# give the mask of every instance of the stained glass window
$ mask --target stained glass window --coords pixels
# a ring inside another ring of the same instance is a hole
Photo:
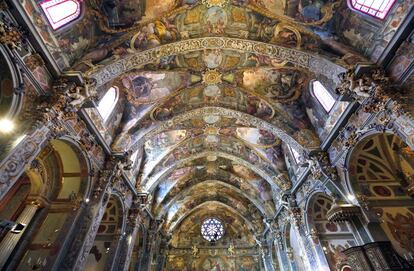
[[[395,0],[351,0],[351,4],[352,8],[359,11],[369,15],[380,19],[384,19],[392,7],[395,2]]]
[[[51,26],[55,30],[75,20],[80,17],[81,11],[81,5],[80,0],[45,0],[40,2],[40,5],[44,12]]]
[[[328,90],[318,81],[314,81],[312,84],[312,87],[313,93],[317,99],[326,111],[328,112],[331,110],[335,103],[335,99],[334,98]]]
[[[108,119],[112,112],[115,107],[118,100],[118,89],[114,87],[111,87],[100,101],[97,108],[104,121]]]
[[[205,220],[204,221],[201,227],[201,233],[204,239],[205,239],[210,242],[214,242],[220,239],[224,236],[224,227],[222,223],[218,219],[214,218],[209,218]]]

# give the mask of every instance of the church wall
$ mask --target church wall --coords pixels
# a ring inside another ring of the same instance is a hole
[[[89,49],[97,42],[97,33],[99,33],[96,22],[93,15],[87,12],[89,6],[94,4],[90,1],[82,1],[82,10],[81,17],[76,22],[62,28],[55,30],[52,29],[39,5],[33,0],[24,0],[13,3],[21,16],[23,16],[30,28],[35,29],[37,35],[41,43],[45,45],[57,67],[61,71],[67,69]],[[26,16],[25,14],[30,14],[30,16]]]

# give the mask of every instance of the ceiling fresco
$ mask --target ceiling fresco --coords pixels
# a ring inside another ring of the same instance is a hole
[[[123,1],[97,0],[88,2],[89,12],[98,21],[95,46],[75,62],[72,68],[94,81],[101,95],[111,86],[117,87],[122,98],[122,117],[111,144],[112,150],[118,153],[138,153],[136,185],[139,191],[150,194],[149,212],[162,223],[162,229],[172,236],[172,247],[189,246],[189,240],[199,233],[199,222],[208,217],[215,216],[226,224],[228,236],[247,247],[255,245],[254,236],[262,234],[267,227],[264,221],[275,216],[283,193],[292,188],[293,184],[289,177],[285,151],[290,147],[301,153],[308,153],[319,148],[320,143],[306,111],[306,101],[312,80],[322,78],[328,85],[337,82],[337,75],[349,67],[348,61],[361,58],[345,47],[331,47],[327,41],[333,31],[332,17],[340,1],[325,0],[315,1],[271,0],[211,0]]]
[[[305,27],[301,21],[306,20],[311,21],[310,17],[300,16],[299,21],[292,20],[286,16],[279,16],[270,12],[265,8],[259,7],[266,5],[262,3],[250,3],[246,1],[234,0],[236,1],[222,1],[218,2],[202,1],[206,4],[195,1],[185,1],[181,3],[170,1],[159,2],[155,1],[146,1],[145,17],[131,26],[131,22],[122,24],[129,27],[119,27],[112,29],[101,27],[104,32],[115,33],[121,36],[110,42],[105,36],[95,50],[86,55],[83,60],[92,61],[97,63],[109,57],[117,58],[136,50],[144,50],[181,39],[195,38],[209,36],[224,36],[269,42],[279,45],[316,51],[320,51],[322,44],[320,37]],[[95,5],[95,16],[99,17],[104,21],[115,21],[122,17],[124,21],[132,20],[130,14],[142,8],[133,1],[121,1],[125,3],[117,7],[118,11],[110,10],[117,14],[106,18],[100,14],[99,5]],[[314,17],[329,9],[327,6],[308,5],[300,8],[305,9],[305,13]],[[267,1],[272,6],[278,6],[276,13],[283,9],[280,4]],[[325,16],[331,17],[328,11]],[[100,25],[108,24],[103,21]],[[109,14],[108,10],[103,11]]]
[[[230,185],[239,191],[248,198],[256,199],[266,212],[271,214],[275,212],[272,196],[272,191],[270,186],[266,181],[239,165],[231,165],[229,170],[221,169],[226,166],[217,167],[215,163],[210,163],[205,166],[196,166],[192,172],[176,181],[173,178],[169,178],[159,185],[155,194],[153,209],[154,213],[157,214],[164,208],[164,204],[172,199],[182,192],[195,185],[213,179]],[[236,175],[235,170],[241,171],[243,170],[247,172],[248,176],[244,177]]]
[[[168,208],[165,214],[165,226],[168,228],[173,227],[183,219],[184,219],[187,214],[201,204],[211,201],[216,201],[232,207],[236,211],[253,224],[253,228],[259,231],[264,229],[263,219],[266,217],[266,214],[258,208],[258,206],[240,193],[236,189],[228,187],[218,182],[211,182],[206,184],[198,185],[192,187],[185,194],[180,194]]]

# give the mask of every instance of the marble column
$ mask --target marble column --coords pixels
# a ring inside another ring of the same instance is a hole
[[[24,229],[20,233],[16,234],[10,232],[6,234],[6,235],[0,244],[0,269],[3,269],[8,259],[17,245],[20,239],[30,223],[35,214],[39,208],[39,204],[33,203],[35,204],[30,204],[26,205],[24,209],[15,222],[25,225]]]

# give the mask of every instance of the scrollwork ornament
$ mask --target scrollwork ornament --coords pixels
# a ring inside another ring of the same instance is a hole
[[[280,249],[283,249],[283,234],[279,231],[281,230],[279,230],[275,232],[275,237],[277,241],[278,245]]]
[[[51,133],[51,137],[54,139],[58,139],[70,133],[63,127],[57,124],[53,124],[50,128]]]
[[[294,260],[294,253],[292,248],[290,247],[286,249],[286,254],[289,260],[289,261],[293,262]]]

